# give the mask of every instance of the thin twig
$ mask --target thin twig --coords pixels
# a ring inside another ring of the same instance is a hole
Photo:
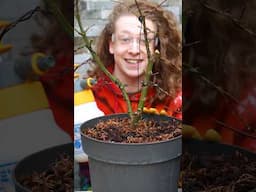
[[[29,20],[36,12],[41,11],[40,7],[38,6],[33,9],[27,12],[16,20],[6,27],[4,28],[0,35],[0,39],[1,41],[4,35],[18,24],[25,21]]]
[[[198,75],[199,75],[200,78],[205,81],[205,82],[213,87],[221,93],[228,97],[229,98],[234,102],[238,104],[239,104],[239,101],[233,96],[228,92],[223,89],[222,87],[218,86],[211,81],[195,68],[189,65],[184,63],[183,66],[187,68],[189,71]]]
[[[139,15],[139,17],[138,18],[141,23],[143,27],[143,32],[145,39],[145,44],[147,53],[148,63],[145,73],[145,78],[144,76],[143,85],[145,86],[142,86],[141,94],[138,105],[137,111],[138,115],[135,120],[135,122],[138,121],[138,118],[143,111],[143,109],[147,94],[148,90],[148,87],[150,79],[152,73],[153,65],[153,60],[149,46],[149,43],[147,35],[147,30],[148,30],[146,26],[145,16],[143,15],[139,5],[137,1],[138,0],[135,0],[136,5],[138,9]]]
[[[183,47],[184,48],[191,47],[197,45],[201,43],[201,41],[195,41],[193,42],[184,44]]]
[[[73,51],[76,53],[80,50],[86,48],[86,46],[84,45],[82,46],[80,46]]]
[[[239,105],[240,103],[235,97],[228,92],[223,89],[222,87],[218,86],[206,77],[200,72],[195,68],[193,68],[193,67],[189,65],[184,63],[183,66],[188,68],[189,71],[198,75],[199,75],[200,78],[209,85],[216,89],[217,91],[230,99],[230,100]],[[249,126],[242,117],[238,114],[236,114],[237,117],[244,126],[248,128]]]
[[[160,7],[166,2],[168,1],[166,0],[162,0],[164,1],[160,2],[158,6]]]
[[[78,5],[78,0],[75,0],[75,5],[76,11],[75,13],[76,19],[78,23],[79,29],[81,31],[79,31],[75,29],[82,37],[86,48],[87,48],[91,55],[94,61],[95,61],[102,71],[104,73],[111,79],[111,81],[115,83],[120,89],[126,102],[129,116],[133,119],[134,114],[132,110],[132,106],[128,94],[125,89],[126,86],[118,79],[108,71],[103,63],[95,51],[93,50],[92,45],[92,41],[87,38],[86,32],[83,28],[80,16]]]
[[[247,27],[243,24],[237,19],[233,17],[232,16],[231,14],[221,11],[206,4],[201,1],[203,0],[199,0],[199,3],[205,8],[210,11],[214,13],[225,17],[231,20],[233,23],[244,31],[248,33],[250,35],[255,38],[256,37],[256,33]]]
[[[247,132],[241,131],[224,123],[218,120],[216,120],[216,123],[222,126],[231,130],[232,130],[232,131],[244,136],[254,139],[256,139],[256,136],[255,136],[251,134],[245,133]]]

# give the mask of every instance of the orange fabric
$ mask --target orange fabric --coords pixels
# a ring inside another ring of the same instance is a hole
[[[104,76],[103,77],[99,79],[97,84],[93,87],[93,91],[98,108],[103,111],[105,115],[109,114],[118,113],[125,113],[127,112],[127,108],[126,103],[123,98],[121,91],[108,77]],[[150,108],[151,107],[156,108],[160,112],[163,108],[169,114],[167,115],[180,119],[182,119],[182,113],[181,109],[182,105],[182,92],[180,91],[175,98],[176,99],[171,100],[170,98],[165,99],[164,101],[160,103],[152,104],[148,100],[155,94],[155,90],[151,88],[151,89],[148,90],[148,95],[144,107]],[[138,104],[138,103],[140,96],[140,92],[132,94],[129,95],[129,96],[132,106],[133,111],[136,111]]]

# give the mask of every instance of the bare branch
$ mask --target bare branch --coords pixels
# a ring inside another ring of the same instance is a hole
[[[217,85],[210,80],[201,73],[197,70],[199,69],[194,68],[191,66],[187,64],[183,64],[183,66],[187,67],[190,72],[197,74],[199,78],[200,78],[209,85],[214,88],[221,94],[225,96],[231,100],[233,102],[239,105],[241,103],[236,99],[238,98],[236,98],[228,92],[226,91],[221,87]],[[236,116],[244,126],[248,128],[249,126],[245,121],[240,115],[236,113],[235,116],[236,114]],[[237,111],[232,111],[233,113]]]
[[[253,135],[240,130],[230,126],[218,120],[216,120],[216,123],[220,125],[233,131],[234,132],[240,134],[238,135],[242,135],[250,138],[256,139],[256,136]]]
[[[201,41],[195,41],[193,42],[184,44],[183,47],[183,48],[192,47],[193,46],[201,43]]]
[[[36,12],[41,11],[42,11],[38,5],[37,7],[36,7],[33,9],[27,12],[16,20],[17,21],[12,22],[11,24],[4,28],[0,35],[0,40],[2,40],[3,36],[9,31],[13,28],[19,23],[29,20]]]
[[[231,14],[221,11],[206,4],[201,1],[203,0],[199,0],[200,4],[205,8],[210,11],[214,13],[225,17],[229,19],[237,26],[241,29],[246,32],[250,35],[255,38],[256,36],[256,32],[253,31],[247,27],[237,19],[233,17],[232,16]]]
[[[111,81],[115,83],[120,89],[122,93],[127,105],[129,117],[130,116],[132,120],[134,115],[134,114],[132,110],[131,102],[129,99],[128,93],[125,91],[125,87],[126,87],[123,83],[108,71],[99,57],[92,47],[92,41],[87,37],[86,32],[83,28],[78,7],[78,0],[75,0],[75,6],[76,10],[77,10],[75,14],[77,22],[79,27],[80,33],[82,35],[83,41],[86,47],[90,53],[93,59],[100,68],[104,74],[105,73],[111,80]]]

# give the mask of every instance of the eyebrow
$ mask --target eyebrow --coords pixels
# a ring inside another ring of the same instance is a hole
[[[132,34],[131,32],[127,30],[123,30],[122,32],[121,30],[119,34],[121,35]],[[149,30],[151,31],[147,31],[147,35],[154,34],[152,35],[156,35],[156,32]],[[140,35],[144,35],[143,31],[141,31]]]

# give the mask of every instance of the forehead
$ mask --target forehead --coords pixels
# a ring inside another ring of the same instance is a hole
[[[123,15],[116,20],[115,25],[115,33],[122,33],[139,34],[143,33],[143,28],[142,24],[136,16],[132,15]],[[156,33],[157,30],[155,24],[150,20],[146,19],[146,26],[148,30],[148,32],[151,32]]]

